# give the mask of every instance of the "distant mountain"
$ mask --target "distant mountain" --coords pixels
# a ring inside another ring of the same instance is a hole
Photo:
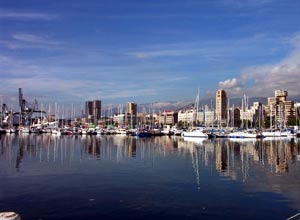
[[[166,110],[171,110],[175,111],[186,108],[190,108],[193,106],[194,102],[190,100],[186,100],[188,101],[176,101],[158,102],[150,103],[138,104],[138,112],[146,112],[148,113],[152,111],[152,108],[154,112],[158,112]]]
[[[138,104],[138,112],[145,112],[149,113],[153,108],[154,112],[157,112],[166,110],[170,110],[177,111],[183,109],[188,109],[193,108],[194,104],[194,101],[190,100],[186,100],[188,101],[174,101],[160,102],[150,103]],[[200,108],[205,105],[215,108],[215,98],[207,98],[209,99],[204,99],[199,101]],[[249,99],[249,103],[251,106],[253,102],[260,102],[264,104],[268,103],[267,102],[267,98],[265,97],[252,97],[250,98]],[[242,102],[242,98],[232,98],[229,100],[229,104],[231,107],[234,103],[235,106],[241,106]]]
[[[167,110],[178,111],[184,109],[189,109],[193,108],[195,100],[186,100],[184,101],[171,101],[161,102],[145,103],[139,104],[139,102],[137,106],[138,108],[138,112],[146,113],[150,113],[154,112],[156,113],[161,112]],[[215,98],[208,98],[200,100],[199,107],[202,108],[202,106],[207,105],[210,109],[211,107],[215,108]],[[259,102],[263,104],[267,104],[267,97],[250,97],[249,100],[249,106],[250,106],[255,102]],[[238,98],[230,98],[229,103],[230,106],[234,105],[237,106],[241,106],[242,104],[242,97]],[[118,105],[116,104],[109,109],[106,114],[108,115],[112,113],[116,113],[119,112]],[[288,96],[288,100],[296,101],[300,102],[300,96]]]
[[[153,109],[155,113],[156,112],[167,110],[171,110],[176,111],[183,109],[187,109],[192,108],[194,104],[194,100],[187,100],[185,101],[174,101],[160,102],[150,103],[138,104],[138,112],[144,112],[149,113]],[[205,99],[199,101],[200,108],[205,105],[215,108],[215,98],[209,98]],[[249,103],[250,107],[254,102],[259,102],[263,104],[267,104],[267,97],[249,97]],[[229,101],[229,105],[241,106],[242,104],[242,97],[238,98],[230,98]],[[300,101],[300,96],[288,96],[287,99],[290,100],[298,102]]]

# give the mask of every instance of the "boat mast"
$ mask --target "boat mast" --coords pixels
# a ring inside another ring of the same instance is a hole
[[[195,118],[196,116],[195,121],[195,125],[197,126],[198,113],[199,105],[199,87],[197,93],[197,94],[194,106],[194,110],[196,110],[196,115]]]
[[[231,122],[233,129],[235,125],[234,124],[234,105],[233,103],[232,110],[232,124]]]
[[[272,129],[272,103],[270,106],[270,129]]]
[[[242,109],[241,107],[242,111],[242,115],[241,126],[242,129],[244,126],[244,99],[242,99]]]
[[[230,117],[229,104],[229,100],[230,100],[228,97],[227,108],[227,129],[229,127]]]
[[[248,98],[245,94],[244,97],[245,95],[245,105],[246,119],[246,128],[248,131],[248,117],[249,119],[248,114]]]
[[[296,126],[298,126],[298,107],[297,105],[295,109],[296,111],[295,110],[296,115]]]

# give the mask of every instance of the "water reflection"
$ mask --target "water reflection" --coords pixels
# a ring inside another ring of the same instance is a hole
[[[6,135],[1,137],[0,148],[0,155],[1,167],[6,166],[11,169],[15,168],[17,172],[21,170],[23,161],[55,163],[71,166],[73,162],[77,162],[90,159],[115,161],[120,162],[129,158],[136,158],[153,163],[153,158],[158,157],[165,157],[173,154],[182,155],[190,158],[197,177],[197,182],[199,186],[199,160],[207,167],[214,167],[221,175],[230,177],[235,180],[239,179],[246,181],[253,170],[257,169],[257,165],[266,172],[277,174],[283,174],[292,171],[299,170],[300,147],[297,139],[293,140],[283,139],[257,140],[239,140],[217,139],[213,140],[185,139],[169,137],[163,137],[148,139],[142,139],[124,136],[59,137],[48,135],[24,135],[18,136],[10,135]]]
[[[277,193],[287,198],[290,202],[292,207],[300,208],[300,145],[298,139],[265,139],[261,140],[251,139],[216,139],[212,140],[184,139],[177,137],[138,138],[123,136],[88,136],[84,137],[40,135],[3,135],[0,140],[0,176],[21,176],[62,172],[62,174],[80,172],[89,172],[88,175],[102,168],[109,169],[112,165],[116,170],[132,166],[127,172],[134,172],[134,170],[139,169],[151,176],[153,170],[166,174],[164,169],[175,170],[174,176],[179,179],[187,178],[184,172],[191,172],[193,177],[189,180],[199,192],[216,177],[240,183],[246,193],[267,192]],[[116,164],[121,166],[113,166]]]
[[[196,161],[192,163],[196,165],[198,160],[203,162],[204,166],[210,166],[214,164],[215,169],[223,175],[237,179],[237,170],[242,174],[245,181],[253,167],[258,164],[262,167],[267,167],[266,171],[277,174],[281,174],[289,172],[291,167],[295,167],[299,164],[300,154],[300,146],[297,139],[291,139],[250,140],[220,139],[211,140],[187,139],[183,139],[176,137],[162,137],[146,139],[122,136],[61,137],[47,135],[22,135],[18,136],[10,135],[4,135],[0,141],[0,160],[2,165],[5,164],[10,167],[15,167],[16,171],[20,171],[24,158],[29,161],[60,163],[85,160],[89,159],[104,160],[110,160],[119,162],[128,158],[133,158],[137,157],[144,160],[151,160],[155,157],[165,157],[172,154],[183,155],[190,155],[191,159]]]

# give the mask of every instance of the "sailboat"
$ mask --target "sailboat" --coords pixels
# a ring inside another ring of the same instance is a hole
[[[182,132],[181,136],[184,137],[203,138],[208,138],[208,135],[202,131],[205,129],[201,127],[196,127],[189,131],[186,131]],[[199,89],[198,87],[198,92],[196,98],[194,108],[196,111],[196,117],[195,121],[197,124],[198,115],[199,99]]]
[[[57,113],[59,117],[59,106],[58,108],[57,103],[55,103],[55,123],[56,121],[55,126],[55,127],[56,128],[52,129],[51,133],[52,131],[52,135],[59,136],[61,135],[61,132],[58,125],[59,125],[59,118],[57,121],[57,117],[56,115]]]
[[[259,135],[255,132],[252,133],[248,131],[238,131],[230,133],[229,133],[227,137],[230,138],[257,138],[258,136]]]
[[[13,126],[13,116],[12,109],[9,115],[8,116],[8,120],[7,118],[8,124],[8,128],[6,130],[6,134],[12,134],[16,133],[16,130]]]
[[[274,127],[275,129],[273,129],[273,123],[272,125],[273,119],[273,108],[271,104],[270,106],[270,128],[269,130],[265,130],[262,132],[262,136],[265,137],[281,137],[282,135],[281,136],[281,131],[278,129],[275,128],[277,127],[276,110],[276,105],[275,108],[275,113],[274,117],[275,115]]]
[[[248,110],[248,98],[244,93],[244,97],[242,99],[242,106],[241,110],[243,113],[243,117],[241,121],[241,130],[236,130],[232,132],[231,132],[226,136],[229,138],[257,138],[258,136],[257,132],[254,130],[252,130],[248,129],[248,117],[246,117],[246,121],[244,115]],[[244,122],[245,119],[245,124]]]

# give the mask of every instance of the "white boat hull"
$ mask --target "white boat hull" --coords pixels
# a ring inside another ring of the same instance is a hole
[[[228,134],[228,136],[226,137],[233,138],[256,138],[257,136],[258,135],[254,133],[242,132],[235,132]]]
[[[262,132],[263,137],[281,137],[281,132],[279,131],[266,131]]]
[[[208,135],[199,130],[195,130],[193,131],[187,131],[182,133],[182,137],[187,137],[202,138],[208,138]]]

